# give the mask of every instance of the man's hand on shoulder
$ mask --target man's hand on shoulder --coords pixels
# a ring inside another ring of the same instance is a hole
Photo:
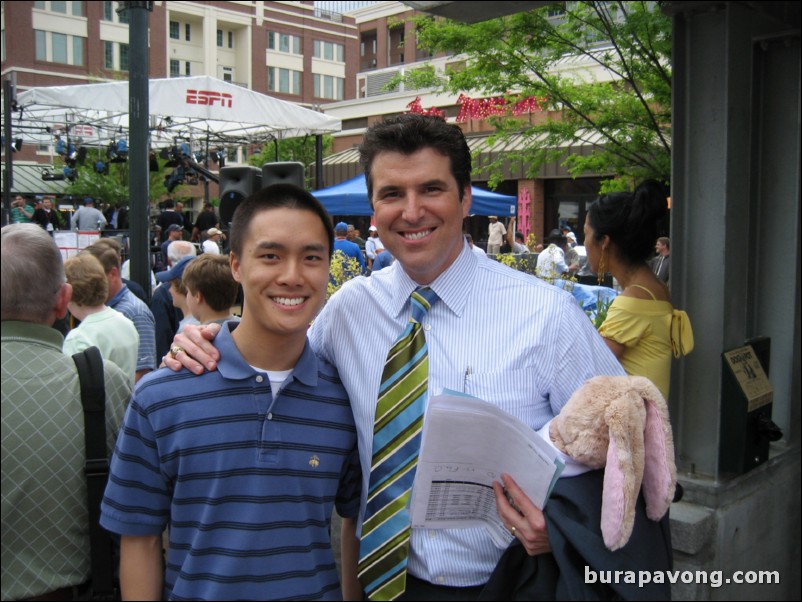
[[[170,351],[163,359],[164,365],[174,371],[178,371],[184,367],[197,375],[201,374],[206,370],[212,371],[216,369],[220,354],[211,342],[216,336],[222,327],[218,324],[210,324],[205,326],[191,325],[186,326],[183,331],[175,336]]]

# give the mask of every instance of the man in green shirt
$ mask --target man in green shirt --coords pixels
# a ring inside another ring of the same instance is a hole
[[[62,352],[63,336],[50,326],[65,315],[72,291],[66,281],[61,255],[50,235],[37,224],[6,225],[1,231],[2,277],[1,333],[2,371],[2,456],[0,460],[2,500],[2,550],[0,599],[9,600],[46,596],[50,599],[77,599],[78,590],[90,578],[90,543],[86,492],[84,421],[78,374],[73,359]],[[131,391],[126,375],[112,362],[104,365],[106,401],[107,446],[111,454]]]
[[[33,221],[34,207],[21,195],[17,195],[11,205],[11,224],[20,223],[30,223]]]

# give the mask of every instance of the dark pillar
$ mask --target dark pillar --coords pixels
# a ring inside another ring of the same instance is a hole
[[[141,1],[123,2],[121,10],[129,11],[129,114],[129,200],[131,279],[141,285],[150,297],[149,222],[149,165],[148,161],[149,125],[149,76],[148,13],[153,9],[153,2]]]

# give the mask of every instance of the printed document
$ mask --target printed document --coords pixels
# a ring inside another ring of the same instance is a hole
[[[543,509],[553,486],[563,469],[563,463],[555,451],[528,426],[497,407],[479,399],[447,391],[430,399],[425,417],[421,449],[417,466],[411,504],[411,526],[432,529],[485,527],[500,545],[507,545],[512,539],[498,515],[492,483],[501,481],[501,473],[509,474],[538,508]]]

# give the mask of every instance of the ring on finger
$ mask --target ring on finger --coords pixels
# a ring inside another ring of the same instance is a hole
[[[510,532],[511,532],[513,536],[516,536],[516,532],[517,530],[515,526],[511,526],[510,528]]]
[[[170,355],[174,360],[179,353],[184,351],[185,350],[181,347],[177,345],[173,345],[170,349]]]

